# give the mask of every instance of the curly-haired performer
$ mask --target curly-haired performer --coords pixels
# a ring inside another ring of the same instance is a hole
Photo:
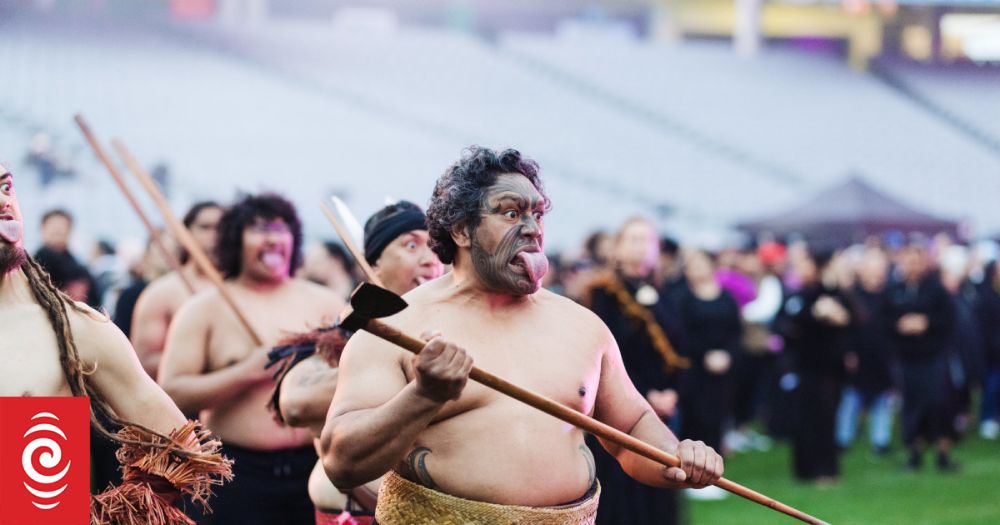
[[[405,295],[409,307],[386,321],[405,333],[439,328],[449,339],[433,333],[421,353],[412,357],[367,333],[357,333],[348,343],[341,358],[339,383],[322,437],[324,467],[336,487],[355,487],[388,472],[379,494],[375,520],[382,525],[424,523],[593,524],[600,491],[592,458],[581,430],[478,384],[466,385],[474,358],[484,369],[551,398],[644,441],[679,456],[683,468],[667,468],[610,443],[603,443],[629,475],[644,483],[664,487],[702,487],[717,481],[723,472],[723,458],[701,442],[678,441],[629,381],[613,336],[596,316],[573,302],[539,287],[548,265],[543,249],[543,218],[550,205],[541,188],[537,165],[512,149],[500,153],[484,148],[472,148],[438,180],[427,214],[432,247],[444,263],[454,263],[454,271]]]
[[[123,460],[123,484],[93,498],[90,517],[93,523],[139,523],[162,524],[191,523],[180,510],[170,504],[183,492],[205,505],[212,485],[229,476],[229,464],[217,452],[219,445],[186,419],[167,395],[144,372],[130,344],[120,330],[104,316],[59,292],[42,268],[23,249],[23,225],[12,174],[0,164],[0,308],[3,337],[0,341],[0,356],[5,364],[0,375],[0,396],[89,396],[92,408],[91,424],[103,435],[124,445],[118,456]],[[115,435],[108,432],[96,415],[125,427]]]
[[[309,428],[316,438],[320,436],[337,383],[337,360],[345,342],[341,330],[320,330],[295,336],[283,342],[283,346],[272,353],[275,357],[286,356],[272,402],[272,408],[289,426]],[[391,291],[401,295],[426,282],[441,276],[443,267],[436,254],[430,249],[425,216],[418,206],[404,200],[384,207],[369,218],[365,225],[365,257],[384,286]],[[378,482],[373,482],[343,493],[331,483],[318,461],[310,478],[309,492],[316,509],[317,525],[364,525],[371,522]]]
[[[234,482],[220,489],[213,503],[214,511],[204,523],[277,524],[312,524],[315,512],[307,494],[307,481],[318,456],[307,431],[277,425],[266,408],[274,383],[270,373],[264,369],[270,347],[286,335],[329,324],[341,310],[343,301],[326,288],[291,276],[301,261],[302,228],[293,204],[276,195],[266,194],[244,197],[227,209],[218,225],[217,261],[225,277],[227,292],[239,303],[249,321],[258,332],[266,346],[258,348],[217,289],[203,292],[183,304],[170,325],[158,378],[161,385],[185,413],[200,412],[207,428],[224,440],[223,451],[234,460]]]

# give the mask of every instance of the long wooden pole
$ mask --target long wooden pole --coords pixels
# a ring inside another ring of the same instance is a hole
[[[223,278],[216,268],[214,264],[203,251],[187,229],[171,210],[169,204],[151,177],[120,140],[113,139],[112,146],[139,181],[153,200],[175,235],[189,253],[191,257],[202,273],[206,275],[216,288],[220,295],[236,316],[253,341],[255,345],[260,346],[264,344],[259,334],[251,324],[226,287]]]
[[[659,449],[632,436],[546,397],[516,385],[481,369],[474,367],[469,374],[469,378],[492,389],[522,402],[606,440],[617,444],[635,453],[661,464],[673,467],[680,467],[681,462],[677,457]],[[814,525],[827,525],[826,522],[727,479],[721,478],[714,484],[716,486],[777,511]],[[408,335],[376,319],[367,320],[365,330],[385,340],[393,343],[415,354],[419,353],[427,343],[422,340]]]
[[[326,202],[321,202],[321,208],[324,213],[344,243],[346,248],[352,255],[361,268],[367,279],[371,283],[380,287],[384,287],[380,280],[375,274],[373,269],[368,263],[363,254],[355,244],[345,228],[334,212],[330,210]]]
[[[494,390],[515,399],[606,440],[613,442],[628,450],[661,464],[672,467],[680,467],[681,463],[677,457],[551,399],[519,386],[475,366],[470,372],[469,378]],[[769,508],[813,525],[829,525],[824,521],[725,478],[721,478],[713,485]],[[376,319],[369,319],[365,326],[365,330],[414,354],[419,354],[427,342],[406,334]],[[336,216],[324,204],[322,208],[347,248],[360,263],[365,261]],[[370,282],[377,285],[377,279],[368,264],[361,264],[362,268]]]
[[[82,115],[78,114],[73,118],[100,161],[104,165],[123,194],[148,231],[151,239],[162,255],[169,266],[178,276],[189,293],[193,295],[196,291],[192,284],[183,273],[181,264],[175,255],[163,243],[159,232],[142,209],[137,200],[118,169],[110,159],[84,119]]]

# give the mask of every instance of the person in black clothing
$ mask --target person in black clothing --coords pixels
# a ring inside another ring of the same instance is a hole
[[[685,287],[685,281],[681,265],[681,258],[680,247],[676,241],[669,237],[661,237],[659,242],[660,250],[659,261],[654,272],[654,278],[657,288],[668,297]]]
[[[676,411],[677,396],[674,372],[684,363],[674,350],[677,331],[671,321],[666,301],[652,285],[653,271],[658,255],[658,242],[654,227],[645,219],[631,219],[625,223],[615,238],[614,251],[614,271],[598,276],[584,292],[583,301],[611,330],[621,351],[626,371],[639,392],[645,395],[656,413],[663,419],[671,418]],[[627,475],[612,456],[592,438],[587,440],[595,459],[597,475],[602,487],[601,503],[598,509],[596,524],[601,525],[665,525],[678,523],[678,504],[675,492],[642,485]]]
[[[983,386],[980,413],[980,434],[987,439],[997,439],[1000,435],[1000,423],[997,418],[1000,413],[1000,269],[995,261],[986,266],[983,283],[979,286],[976,308],[984,339],[984,369]]]
[[[980,386],[980,380],[984,374],[984,333],[980,325],[975,305],[978,301],[979,288],[972,284],[969,278],[969,250],[962,245],[951,245],[944,249],[939,257],[940,280],[950,297],[954,314],[954,328],[947,346],[949,393],[946,414],[948,424],[947,429],[951,437],[956,441],[960,440],[969,426],[972,410],[972,392]]]
[[[848,340],[851,315],[846,298],[838,288],[837,280],[831,264],[832,253],[805,253],[794,261],[796,273],[801,280],[802,288],[787,297],[775,321],[775,330],[785,339],[785,351],[789,353],[793,369],[799,379],[794,394],[793,410],[798,415],[793,433],[793,466],[796,477],[801,480],[824,483],[834,481],[839,474],[838,452],[835,441],[835,419],[844,373],[844,351]]]
[[[845,450],[854,440],[858,417],[863,409],[867,411],[870,443],[874,452],[879,455],[884,455],[890,446],[892,426],[893,384],[891,372],[891,357],[889,337],[885,330],[884,309],[885,288],[888,275],[888,260],[881,248],[871,247],[866,249],[856,270],[857,280],[848,295],[854,319],[850,346],[845,361],[847,372],[846,383],[838,410],[837,427],[837,445]]]
[[[921,468],[923,450],[931,442],[936,442],[938,452],[937,465],[942,471],[955,470],[957,466],[950,457],[951,440],[949,434],[947,415],[948,388],[947,348],[954,326],[953,305],[937,274],[931,271],[926,251],[923,246],[913,243],[903,248],[899,253],[898,267],[902,279],[888,287],[885,319],[900,361],[902,373],[902,428],[904,444],[911,450],[907,466],[914,470]]]
[[[699,439],[719,451],[722,446],[723,426],[732,413],[732,364],[734,357],[740,350],[743,329],[739,306],[730,294],[721,287],[716,279],[714,262],[708,254],[699,250],[687,250],[684,255],[684,273],[687,285],[679,292],[674,304],[679,324],[684,336],[684,344],[680,353],[690,361],[690,367],[682,372],[680,383],[681,435],[689,439]]]
[[[35,260],[48,272],[54,285],[75,300],[85,302],[90,306],[99,309],[101,294],[96,282],[87,270],[69,251],[68,246],[74,220],[67,210],[55,209],[45,213],[42,218],[41,228],[42,246],[34,255]]]
[[[112,320],[127,337],[131,337],[131,332],[136,304],[143,291],[147,288],[148,284],[171,270],[151,237],[147,242],[141,259],[137,261],[129,270],[130,282],[120,293],[115,304]],[[159,232],[160,239],[167,240],[163,232]]]

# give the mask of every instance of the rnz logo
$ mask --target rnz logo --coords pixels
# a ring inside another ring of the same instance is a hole
[[[0,525],[89,525],[90,479],[90,401],[84,397],[0,397],[0,502]]]
[[[53,509],[60,504],[59,497],[69,486],[65,479],[72,462],[63,456],[62,449],[67,440],[66,435],[59,425],[59,418],[50,412],[39,412],[30,418],[35,423],[24,433],[24,438],[29,439],[21,455],[22,468],[27,478],[23,483],[28,492],[32,495],[31,502],[36,508],[43,510]]]

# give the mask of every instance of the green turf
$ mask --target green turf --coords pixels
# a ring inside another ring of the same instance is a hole
[[[984,441],[970,431],[970,437],[958,445],[954,455],[962,464],[961,473],[943,475],[935,470],[933,454],[927,452],[923,471],[912,473],[903,472],[903,452],[898,451],[883,458],[874,457],[860,442],[842,458],[841,465],[842,476],[837,484],[822,488],[793,481],[790,466],[790,450],[788,444],[778,444],[770,452],[750,452],[728,458],[725,477],[831,523],[841,525],[957,525],[1000,524],[1000,441]],[[690,525],[721,524],[792,524],[798,521],[731,494],[726,500],[713,502],[688,502],[688,512]]]

